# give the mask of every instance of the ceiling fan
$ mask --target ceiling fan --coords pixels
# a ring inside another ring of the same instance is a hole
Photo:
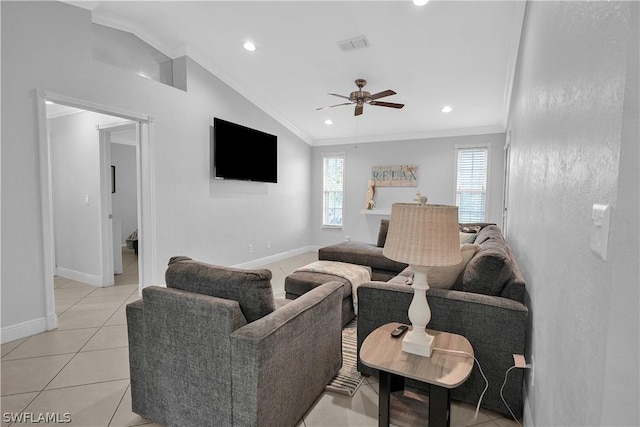
[[[349,102],[324,107],[316,108],[319,110],[345,105],[350,105],[355,104],[355,110],[354,115],[357,116],[362,114],[364,104],[394,108],[400,109],[404,107],[404,104],[393,103],[380,101],[377,101],[377,99],[396,94],[396,92],[392,90],[387,90],[373,94],[369,92],[361,90],[368,82],[364,79],[358,79],[354,82],[359,89],[357,91],[351,92],[349,96],[345,96],[333,93],[329,93],[329,95],[335,96],[349,100]]]

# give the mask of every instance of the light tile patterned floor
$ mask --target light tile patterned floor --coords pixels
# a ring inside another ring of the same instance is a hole
[[[116,277],[116,287],[98,288],[71,280],[56,278],[55,283],[56,310],[59,322],[59,329],[1,345],[1,388],[2,426],[8,426],[4,413],[59,413],[62,418],[66,412],[71,415],[71,426],[157,426],[131,412],[127,334],[124,306],[138,298],[137,258],[133,252],[125,249],[123,256],[124,273]],[[328,392],[321,396],[299,424],[304,427],[327,426],[377,426],[378,384],[375,379],[367,378],[356,394],[350,397]],[[452,406],[452,426],[480,425],[485,427],[516,426],[515,422],[490,411],[480,411],[477,421],[473,421],[474,407],[455,402]],[[272,271],[274,292],[277,297],[284,297],[284,278],[298,267],[317,260],[317,253],[310,252],[264,266]],[[36,423],[40,426],[50,424]]]

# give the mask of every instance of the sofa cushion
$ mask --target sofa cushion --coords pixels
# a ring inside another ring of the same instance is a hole
[[[383,255],[383,249],[373,244],[351,241],[347,241],[341,243],[320,248],[318,252],[318,260],[338,261],[357,265],[370,266],[375,273],[375,269],[399,272],[406,268],[407,264],[391,260]]]
[[[409,265],[401,272],[396,276],[387,281],[387,283],[410,285],[413,283],[413,274],[414,274],[412,269]]]
[[[271,283],[272,273],[267,269],[246,270],[212,265],[196,261],[184,256],[171,257],[165,276],[167,287],[237,301],[247,321],[252,322],[274,311],[276,306]]]
[[[513,271],[511,264],[511,260],[508,254],[504,240],[493,238],[484,241],[480,246],[474,257],[470,260],[466,267],[462,276],[461,290],[471,292],[496,296],[500,295],[505,285],[511,276]],[[458,285],[454,288],[458,290]]]
[[[481,245],[485,242],[490,239],[496,239],[504,244],[506,244],[501,230],[498,226],[494,225],[489,225],[484,227],[479,231],[475,241],[473,242]]]
[[[383,248],[385,244],[388,231],[389,224],[389,220],[385,219],[382,219],[380,225],[377,243],[377,247],[379,247]]]
[[[431,288],[452,289],[457,279],[460,275],[479,248],[479,245],[473,244],[464,244],[460,246],[461,252],[461,262],[455,265],[445,266],[431,266],[427,268],[427,279],[428,283]]]

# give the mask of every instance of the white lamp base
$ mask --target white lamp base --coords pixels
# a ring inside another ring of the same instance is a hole
[[[425,357],[430,357],[433,349],[434,336],[430,335],[424,330],[411,330],[413,331],[408,331],[403,339],[402,346],[402,350],[405,352]]]
[[[431,318],[431,311],[427,302],[426,293],[429,288],[427,280],[426,267],[411,265],[414,272],[414,280],[412,285],[414,293],[408,312],[408,316],[413,326],[412,330],[408,332],[403,341],[402,351],[426,357],[431,356],[434,337],[426,333],[426,327]]]

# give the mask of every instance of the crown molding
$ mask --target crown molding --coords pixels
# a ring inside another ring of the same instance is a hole
[[[181,46],[169,45],[155,37],[132,22],[112,14],[94,10],[92,13],[92,22],[97,24],[102,25],[119,30],[131,33],[162,53],[171,58],[181,56],[180,53],[185,50]]]
[[[204,55],[199,53],[197,50],[187,47],[186,51],[186,55],[233,89],[286,128],[310,146],[314,146],[314,140],[288,120],[273,108],[270,104],[254,94],[241,85],[227,73],[210,60]]]
[[[331,145],[358,144],[381,142],[412,140],[440,138],[449,137],[492,134],[501,133],[505,133],[505,127],[500,125],[479,127],[468,128],[435,130],[407,133],[387,134],[367,136],[357,136],[357,142],[355,137],[337,138],[316,140],[311,146],[327,146]]]

